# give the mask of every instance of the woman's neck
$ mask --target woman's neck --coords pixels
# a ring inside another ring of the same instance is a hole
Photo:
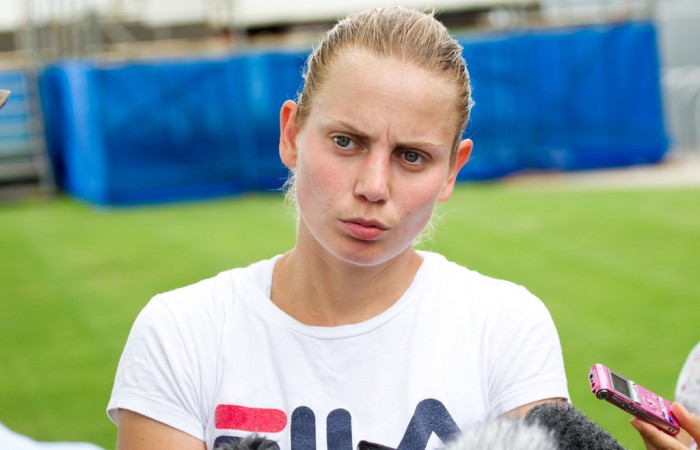
[[[335,326],[362,322],[380,314],[393,305],[409,287],[422,261],[422,257],[410,247],[395,258],[380,265],[368,267],[352,264],[329,257],[324,258],[317,254],[296,247],[277,261],[274,270],[270,298],[277,306],[290,316],[302,323],[314,326]]]

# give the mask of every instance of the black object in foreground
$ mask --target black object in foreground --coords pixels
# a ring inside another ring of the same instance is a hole
[[[562,402],[546,403],[534,407],[528,412],[524,421],[527,424],[537,424],[552,432],[559,449],[594,450],[625,450],[622,446],[605,430],[594,422],[590,418],[570,404]]]

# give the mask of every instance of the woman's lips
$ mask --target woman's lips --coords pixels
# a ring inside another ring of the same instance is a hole
[[[381,238],[388,228],[388,227],[377,221],[360,219],[352,219],[343,221],[350,234],[355,238],[361,240],[372,241]]]

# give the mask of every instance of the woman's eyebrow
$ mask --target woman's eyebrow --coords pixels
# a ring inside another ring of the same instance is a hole
[[[369,140],[370,137],[367,133],[363,132],[348,122],[344,120],[340,119],[332,119],[332,120],[348,130],[352,134],[364,140]]]
[[[430,142],[417,140],[413,141],[398,142],[395,146],[397,148],[435,149],[443,147],[445,146]],[[363,132],[351,124],[344,120],[340,119],[331,119],[345,128],[352,134],[363,140],[371,140],[370,136],[367,133]]]

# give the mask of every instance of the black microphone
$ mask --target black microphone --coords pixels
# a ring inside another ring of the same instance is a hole
[[[255,434],[244,438],[230,437],[226,439],[216,439],[214,450],[280,450],[278,444],[274,441],[265,438],[265,437]]]
[[[455,436],[454,440],[449,441],[444,450],[559,450],[560,448],[552,432],[537,423],[528,423],[518,420],[500,417],[463,430]]]
[[[572,405],[564,402],[548,402],[533,407],[526,415],[523,423],[539,425],[550,431],[557,443],[559,449],[564,450],[572,449],[581,450],[625,450],[609,433]]]

